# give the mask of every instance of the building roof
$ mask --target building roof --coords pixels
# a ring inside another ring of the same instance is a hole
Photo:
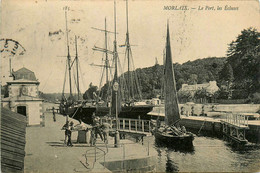
[[[14,79],[14,80],[23,79],[25,79],[35,81],[37,80],[35,75],[34,72],[24,67],[20,69],[14,72],[13,71]]]
[[[26,126],[27,122],[26,120],[26,116],[13,112],[5,108],[1,107],[1,124],[0,128],[1,134],[1,171],[4,172],[23,172],[24,166],[25,149],[25,145],[26,141],[25,142]]]

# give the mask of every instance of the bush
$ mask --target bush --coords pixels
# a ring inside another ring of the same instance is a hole
[[[257,92],[255,93],[250,97],[250,101],[256,104],[260,104],[260,93]],[[259,111],[260,111],[260,110],[259,109]]]

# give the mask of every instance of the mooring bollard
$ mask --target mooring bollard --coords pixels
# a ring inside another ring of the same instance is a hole
[[[117,148],[121,146],[119,146],[120,144],[120,138],[119,133],[117,130],[115,133],[114,146],[115,147]]]

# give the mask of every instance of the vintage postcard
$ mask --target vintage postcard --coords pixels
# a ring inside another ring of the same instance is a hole
[[[258,0],[76,0],[1,0],[0,41],[1,75],[1,172],[160,172],[260,172],[260,16],[260,5]]]

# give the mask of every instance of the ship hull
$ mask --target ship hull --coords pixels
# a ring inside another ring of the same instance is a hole
[[[118,116],[119,118],[123,118],[138,119],[138,118],[143,119],[150,119],[150,116],[146,114],[152,111],[153,107],[152,105],[135,105],[133,106],[124,106],[122,107],[120,112]],[[97,106],[96,113],[97,116],[102,116],[109,115],[109,107],[103,106]]]
[[[80,120],[87,124],[92,124],[93,122],[92,116],[95,111],[96,111],[96,107],[94,106],[75,106],[67,108],[67,110],[63,107],[60,108],[60,112],[61,114],[67,116],[65,115],[69,115],[69,117],[77,120],[80,121]]]
[[[193,142],[194,138],[193,134],[189,133],[180,136],[176,136],[159,131],[155,131],[154,135],[155,137],[155,141],[157,145],[161,146],[165,146],[170,148],[183,149],[192,149],[193,147]]]

